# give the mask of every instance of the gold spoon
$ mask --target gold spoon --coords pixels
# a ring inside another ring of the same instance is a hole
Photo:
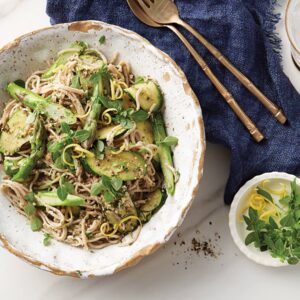
[[[284,124],[287,120],[287,119],[282,110],[262,93],[257,87],[226,58],[222,54],[219,50],[215,47],[203,36],[191,26],[180,18],[177,7],[173,1],[169,0],[138,0],[139,4],[148,16],[154,21],[160,24],[168,25],[169,24],[177,24],[182,26],[197,38],[201,44],[207,48],[213,56],[219,60],[252,94],[266,107],[281,124]]]
[[[218,79],[213,73],[204,60],[193,47],[189,42],[175,27],[171,25],[167,25],[159,24],[154,21],[146,14],[142,8],[138,3],[137,0],[127,0],[127,2],[132,11],[138,19],[144,23],[149,26],[156,27],[167,27],[175,33],[188,49],[192,55],[198,63],[204,72],[211,81],[240,120],[247,129],[256,142],[259,142],[264,139],[263,135],[256,126],[253,122],[246,114],[225,87]]]

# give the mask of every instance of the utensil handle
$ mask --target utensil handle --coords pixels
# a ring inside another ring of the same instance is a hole
[[[252,81],[251,81],[232,64],[218,49],[214,46],[202,35],[191,26],[187,23],[181,19],[177,19],[176,23],[182,26],[192,34],[209,50],[211,54],[223,64],[242,84],[266,107],[281,124],[284,124],[287,120],[286,116],[280,108],[269,99],[256,87]]]
[[[242,123],[247,129],[256,142],[259,142],[264,139],[263,135],[253,122],[242,109],[230,93],[222,83],[218,79],[214,74],[200,55],[193,47],[189,42],[175,27],[170,25],[165,25],[170,29],[176,34],[188,49],[192,55],[198,63],[204,72],[213,84],[223,97],[227,103],[235,113]]]

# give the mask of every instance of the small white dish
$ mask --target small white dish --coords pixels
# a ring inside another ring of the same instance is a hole
[[[252,244],[247,246],[245,244],[245,239],[248,233],[245,222],[240,220],[240,214],[244,207],[245,207],[245,203],[253,189],[263,181],[265,180],[269,180],[269,185],[273,190],[280,187],[279,183],[287,183],[288,186],[295,178],[295,176],[286,173],[276,172],[272,172],[270,173],[265,173],[261,175],[255,177],[244,184],[236,194],[232,203],[229,215],[229,226],[232,237],[235,243],[241,252],[247,257],[251,260],[259,264],[266,266],[274,267],[278,267],[287,266],[289,263],[283,263],[278,259],[272,257],[268,251],[262,252],[253,246]],[[297,177],[297,183],[299,180]]]

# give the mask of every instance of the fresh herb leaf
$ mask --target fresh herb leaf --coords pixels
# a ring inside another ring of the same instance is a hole
[[[119,191],[121,188],[123,184],[123,181],[120,179],[116,177],[112,177],[111,180],[111,184],[115,191]]]
[[[177,138],[173,136],[167,136],[164,140],[159,143],[162,144],[169,146],[176,146],[178,143],[178,138]]]
[[[268,200],[272,202],[274,202],[274,201],[271,195],[269,194],[271,193],[269,193],[263,189],[261,187],[257,186],[257,194],[258,194],[262,196]]]
[[[104,152],[103,154],[105,146],[103,141],[99,140],[96,143],[95,149],[94,153],[95,151],[95,155],[97,159],[102,160],[103,160],[104,156]]]
[[[280,204],[285,205],[289,205],[290,201],[292,201],[292,199],[289,195],[287,196],[282,197],[279,201]]]
[[[31,227],[32,231],[38,231],[42,229],[43,224],[40,218],[36,216],[33,216],[31,219]]]
[[[106,108],[113,108],[117,110],[118,112],[122,111],[123,104],[122,101],[118,100],[111,100],[108,98],[104,96],[98,96],[98,98],[102,105]]]
[[[255,242],[257,238],[256,235],[256,233],[254,232],[252,232],[248,234],[245,240],[245,245],[248,246],[250,244]]]
[[[75,132],[74,137],[79,143],[81,143],[88,139],[90,136],[90,132],[87,130],[82,129],[84,130],[79,130]]]
[[[60,156],[56,158],[54,164],[55,167],[62,170],[63,169],[65,168],[65,165],[63,161],[62,162],[62,157]]]
[[[67,181],[63,175],[60,179],[59,183],[59,187],[57,189],[57,196],[58,196],[60,200],[65,201],[67,197],[69,193],[70,194],[74,193],[74,185]]]
[[[106,40],[106,38],[103,34],[99,39],[99,41],[100,45],[104,44]]]
[[[91,76],[89,80],[92,84],[97,85],[99,82],[103,77],[109,79],[111,79],[111,75],[109,73],[107,68],[107,64],[103,64],[99,70]]]
[[[91,195],[93,196],[97,196],[105,190],[105,188],[102,183],[101,180],[100,182],[94,183],[91,188]]]
[[[105,201],[109,203],[114,201],[119,197],[120,197],[122,193],[120,192],[119,192],[122,186],[123,182],[119,179],[115,177],[110,178],[106,176],[102,176],[101,180],[98,182],[93,184],[91,190],[91,195],[93,196],[97,196],[101,193],[102,193]]]
[[[66,188],[64,187],[66,186],[59,186],[57,189],[57,195],[59,198],[59,199],[63,201],[66,200],[67,196],[68,196],[68,192]]]
[[[69,135],[71,134],[71,130],[68,124],[64,122],[62,122],[61,125],[61,131],[66,134]]]
[[[139,111],[134,112],[131,114],[131,118],[136,122],[142,122],[148,119],[149,115],[146,111],[142,110],[137,110]]]
[[[297,188],[296,177],[291,183],[291,189],[292,193],[291,194],[293,195],[290,195],[294,198],[296,198],[297,194]]]
[[[104,175],[103,175],[101,179],[102,182],[104,186],[108,189],[112,188],[111,187],[111,182],[109,177]]]
[[[35,196],[34,192],[30,192],[26,194],[24,198],[25,200],[31,203],[35,202],[36,198],[35,200]]]
[[[105,191],[104,194],[104,200],[109,203],[110,203],[116,200],[115,195],[110,191]]]
[[[44,233],[44,237],[43,242],[44,246],[49,246],[51,241],[52,237],[50,234],[46,233]]]
[[[285,227],[289,227],[294,225],[295,224],[295,220],[292,214],[290,212],[289,214],[280,220],[280,224]]]
[[[29,217],[33,216],[36,210],[35,206],[30,202],[24,207],[24,211],[27,216],[28,217]]]
[[[73,184],[69,182],[65,182],[64,185],[68,193],[69,194],[73,194],[75,189]]]

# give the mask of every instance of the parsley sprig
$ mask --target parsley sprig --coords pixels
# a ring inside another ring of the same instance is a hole
[[[279,201],[280,204],[287,206],[283,213],[281,218],[277,221],[271,216],[268,221],[260,220],[257,210],[250,207],[248,211],[248,216],[244,215],[243,217],[247,227],[246,229],[251,232],[246,236],[245,243],[247,245],[254,244],[254,246],[262,251],[266,251],[269,250],[273,258],[278,258],[283,262],[287,262],[290,264],[297,264],[300,259],[300,196],[295,179],[291,184],[291,191],[290,195],[282,197]],[[259,187],[257,189],[257,193],[261,195],[269,201],[274,202],[274,200],[270,193]]]

